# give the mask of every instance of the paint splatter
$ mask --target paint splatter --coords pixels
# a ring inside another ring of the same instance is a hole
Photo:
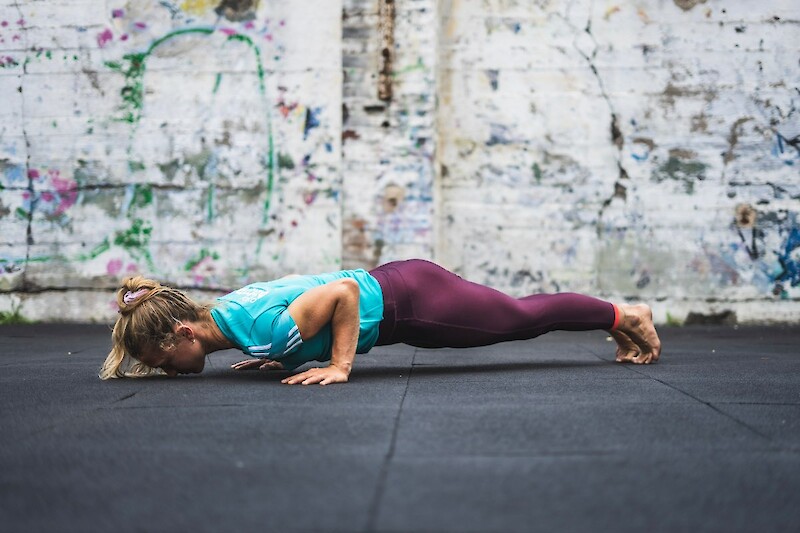
[[[306,111],[304,129],[304,141],[308,136],[311,130],[320,126],[320,118],[321,110],[320,106],[315,108],[307,108]]]
[[[657,184],[667,180],[677,181],[683,183],[685,191],[688,195],[694,192],[695,182],[705,180],[705,173],[707,165],[699,161],[684,161],[677,157],[670,156],[667,162],[652,171],[652,178]]]
[[[776,287],[780,285],[781,291],[781,295],[785,296],[785,289],[783,289],[786,283],[790,284],[793,288],[800,285],[800,228],[796,226],[790,229],[781,246],[780,250],[775,252],[780,266],[780,270],[775,276]]]
[[[19,62],[14,59],[13,57],[9,56],[0,56],[0,68],[12,68],[18,66]]]
[[[113,40],[113,34],[110,29],[106,29],[98,35],[96,39],[99,47],[104,48],[109,42]]]

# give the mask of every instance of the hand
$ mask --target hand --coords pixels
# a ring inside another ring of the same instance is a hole
[[[249,359],[230,365],[235,370],[245,370],[256,369],[262,370],[283,369],[282,363],[273,360],[265,359]]]
[[[323,368],[314,368],[281,380],[285,384],[295,384],[299,383],[306,385],[318,383],[323,386],[332,383],[346,383],[348,380],[349,373],[335,365],[331,365]]]

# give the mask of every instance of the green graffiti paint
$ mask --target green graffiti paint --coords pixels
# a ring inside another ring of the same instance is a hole
[[[106,61],[105,66],[124,75],[125,79],[125,84],[120,92],[123,102],[121,107],[122,115],[117,119],[136,125],[140,120],[143,107],[144,91],[143,80],[146,69],[147,60],[156,48],[172,39],[183,35],[192,34],[208,35],[215,31],[211,28],[185,28],[168,33],[152,43],[145,52],[126,54],[121,62],[117,61]]]
[[[532,166],[533,173],[537,184],[540,184],[542,179],[542,171],[538,163],[534,163]]]
[[[274,140],[272,131],[271,116],[269,112],[269,106],[266,100],[266,93],[265,74],[261,59],[261,53],[259,48],[250,37],[242,34],[235,34],[228,37],[228,41],[237,41],[248,45],[255,55],[257,72],[259,83],[259,90],[264,106],[267,111],[266,117],[267,121],[268,147],[266,166],[267,175],[266,190],[266,196],[264,204],[262,220],[262,226],[266,226],[269,221],[269,216],[275,176],[279,173],[277,157],[276,159],[274,152]],[[256,257],[258,257],[264,237],[261,236],[257,248]]]
[[[145,93],[144,80],[148,60],[157,48],[170,40],[186,35],[212,35],[216,28],[185,28],[170,32],[152,42],[144,52],[125,54],[120,61],[105,61],[106,67],[124,76],[125,83],[120,92],[122,102],[118,109],[119,115],[114,119],[130,124],[128,155],[130,156],[135,135],[142,117]],[[275,179],[279,172],[278,160],[275,156],[275,150],[270,109],[266,93],[265,73],[259,48],[249,36],[241,34],[227,36],[226,42],[239,42],[248,46],[253,53],[258,82],[259,92],[264,105],[268,143],[267,152],[262,162],[266,175],[264,187],[266,192],[263,207],[262,226],[266,227],[270,221],[271,204]],[[141,254],[152,267],[152,261],[147,250],[151,228],[145,227],[140,219],[134,218],[132,228],[127,232],[115,234],[114,244],[128,248],[131,252]],[[180,168],[177,161],[158,166],[169,180],[173,179]],[[214,189],[212,183],[208,194],[206,207],[208,220],[213,218]],[[255,256],[256,261],[259,256],[263,241],[270,232],[260,231]],[[212,93],[217,94],[222,78],[222,73],[217,73]],[[196,167],[201,178],[205,177],[205,164]],[[141,169],[137,166],[132,166],[131,173]],[[128,217],[134,217],[133,213],[129,212]]]
[[[278,155],[278,168],[282,169],[286,169],[290,170],[295,168],[295,164],[292,158],[287,154],[279,152]]]
[[[670,156],[668,161],[653,171],[652,175],[652,179],[658,183],[668,180],[678,181],[683,183],[686,194],[694,194],[695,181],[701,181],[705,180],[705,173],[707,165],[698,161],[684,161],[676,157]]]
[[[222,76],[221,72],[216,74],[215,83],[212,92],[212,93],[216,95],[220,86]]]
[[[146,184],[135,184],[133,191],[133,196],[130,207],[141,208],[152,204],[153,200],[153,191],[151,186]]]
[[[135,161],[129,160],[128,163],[128,169],[130,173],[139,172],[139,171],[143,171],[145,170],[145,166],[143,162],[139,161]]]
[[[206,193],[206,221],[209,222],[213,221],[214,215],[214,207],[215,187],[213,183],[210,183]]]
[[[94,247],[89,253],[80,255],[78,256],[78,260],[83,261],[91,260],[96,258],[106,252],[110,249],[110,244],[107,238],[102,242]]]
[[[198,256],[194,258],[189,260],[186,264],[184,268],[185,271],[190,271],[205,259],[209,257],[215,260],[219,260],[220,255],[216,252],[203,248],[200,252]]]
[[[157,164],[158,168],[168,181],[172,181],[175,177],[177,172],[181,166],[178,160],[176,159],[163,164]]]
[[[113,243],[127,250],[131,255],[140,260],[144,259],[150,268],[155,270],[155,266],[148,248],[152,230],[152,226],[147,222],[141,219],[137,218],[132,221],[132,225],[130,229],[124,231],[116,232]]]

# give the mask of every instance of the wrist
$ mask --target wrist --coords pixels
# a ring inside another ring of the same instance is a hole
[[[330,366],[336,367],[338,369],[342,371],[347,375],[349,376],[350,373],[352,369],[352,363],[335,362],[331,361]]]

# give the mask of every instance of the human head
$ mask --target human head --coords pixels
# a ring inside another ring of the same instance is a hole
[[[123,377],[142,377],[163,373],[160,369],[149,366],[140,360],[144,355],[159,352],[175,350],[183,341],[186,328],[182,322],[197,322],[208,318],[210,307],[197,304],[179,290],[164,286],[156,281],[137,276],[124,279],[121,287],[117,292],[117,303],[119,307],[119,315],[112,333],[112,348],[99,373],[101,380]]]

